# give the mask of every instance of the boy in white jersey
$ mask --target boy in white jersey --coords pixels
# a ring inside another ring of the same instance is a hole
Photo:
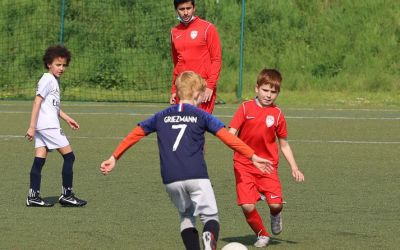
[[[44,73],[38,83],[32,110],[30,125],[26,133],[26,138],[31,142],[35,137],[35,156],[30,174],[30,187],[26,202],[26,206],[31,207],[50,207],[54,205],[42,199],[40,196],[41,172],[45,162],[48,152],[56,149],[62,156],[64,160],[62,172],[62,193],[59,198],[59,203],[64,206],[73,206],[77,207],[86,205],[86,201],[77,198],[72,191],[74,154],[70,145],[60,126],[59,117],[66,121],[72,129],[79,129],[79,124],[60,109],[60,98],[59,77],[63,74],[71,59],[71,55],[67,48],[60,45],[48,47],[43,57],[44,66],[48,71],[48,73]]]

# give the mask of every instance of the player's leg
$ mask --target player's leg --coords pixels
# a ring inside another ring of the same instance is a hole
[[[28,192],[28,196],[26,202],[26,206],[31,207],[35,206],[36,207],[50,207],[54,205],[47,202],[40,197],[41,174],[42,169],[45,163],[47,155],[47,148],[41,144],[36,142],[41,139],[35,139],[35,144],[39,146],[35,148],[35,158],[34,158],[30,173],[30,187]],[[35,135],[40,138],[40,135]]]
[[[272,233],[275,235],[277,235],[281,233],[283,229],[283,225],[282,214],[281,212],[283,208],[283,204],[269,204],[270,210],[271,228]]]
[[[62,177],[62,192],[59,198],[60,205],[67,206],[79,207],[87,205],[87,201],[77,198],[73,192],[73,167],[75,159],[75,156],[73,152],[72,148],[68,143],[68,145],[57,149],[60,154],[61,154],[63,158]]]
[[[194,210],[192,206],[191,207],[186,210],[186,211],[182,213],[180,211],[181,226],[180,224],[181,232],[181,237],[185,246],[186,250],[200,250],[199,234],[198,234],[195,223],[196,219],[194,215],[193,217],[193,212]]]
[[[203,230],[202,237],[203,241],[204,249],[209,250],[215,250],[216,248],[219,235],[219,225],[218,210],[217,206],[214,192],[211,183],[209,179],[196,179],[185,181],[186,189],[190,196],[191,201],[194,207],[193,216],[199,216],[203,224]]]
[[[203,223],[204,224],[202,237],[203,239],[203,244],[205,248],[205,250],[215,250],[219,236],[220,227],[219,222],[218,214],[208,215],[200,214],[200,219]]]
[[[196,228],[196,219],[194,215],[194,208],[192,202],[188,193],[185,188],[185,181],[179,181],[171,183],[165,185],[166,191],[170,197],[171,201],[178,210],[180,217],[180,226],[181,236],[186,250],[200,250],[199,234]]]
[[[237,204],[241,207],[246,220],[246,221],[257,237],[257,240],[254,245],[257,247],[264,247],[268,244],[269,240],[269,234],[266,229],[263,222],[262,218],[258,212],[255,205],[260,198],[260,194],[257,188],[256,178],[257,178],[254,174],[250,173],[245,170],[242,170],[243,166],[239,163],[235,162],[235,167],[234,169],[236,182]]]
[[[244,215],[248,224],[256,235],[257,235],[257,240],[254,244],[255,247],[264,247],[268,245],[269,241],[269,234],[266,229],[263,222],[262,218],[256,208],[255,204],[242,204],[241,207]]]
[[[272,234],[276,235],[280,234],[283,229],[282,217],[283,201],[282,195],[281,184],[277,173],[273,173],[266,178],[261,179],[258,185],[262,188],[261,192],[265,195],[267,203],[270,209],[271,228]]]

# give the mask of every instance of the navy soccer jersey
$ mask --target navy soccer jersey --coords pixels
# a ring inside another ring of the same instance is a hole
[[[224,127],[224,124],[212,115],[190,104],[176,104],[157,113],[148,119],[139,123],[139,125],[144,130],[146,134],[157,132],[158,145],[160,154],[161,176],[164,184],[166,184],[177,181],[192,179],[209,178],[205,161],[203,149],[205,141],[205,132],[207,131],[215,135],[220,129]]]

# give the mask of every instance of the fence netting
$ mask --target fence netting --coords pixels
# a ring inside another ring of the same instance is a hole
[[[35,92],[35,87],[44,70],[42,59],[45,49],[50,45],[62,43],[72,51],[72,59],[69,67],[61,79],[62,95],[63,100],[108,101],[136,101],[167,102],[170,92],[172,64],[170,54],[169,30],[175,23],[173,6],[170,1],[98,0],[66,0],[62,1],[48,0],[1,0],[0,5],[0,25],[1,29],[0,48],[0,99],[31,99]]]

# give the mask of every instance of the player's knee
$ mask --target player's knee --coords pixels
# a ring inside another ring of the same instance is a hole
[[[64,161],[65,162],[72,164],[73,164],[75,160],[75,156],[73,152],[68,153],[63,155]]]
[[[248,213],[252,212],[255,208],[255,204],[242,204],[241,207],[244,213]]]
[[[280,204],[268,204],[270,209],[271,214],[278,214],[283,208],[283,204],[279,203]]]

